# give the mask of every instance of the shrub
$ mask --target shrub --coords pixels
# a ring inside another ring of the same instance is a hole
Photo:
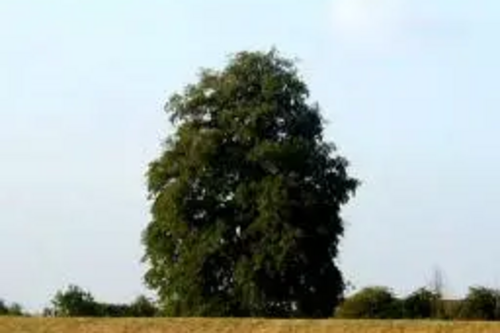
[[[390,289],[383,287],[368,287],[349,297],[340,305],[336,312],[336,316],[340,318],[351,319],[396,319],[402,317],[402,302],[395,297]]]
[[[498,290],[482,287],[471,287],[466,297],[463,301],[460,313],[460,319],[475,320],[491,320],[500,319],[500,301],[500,293]]]
[[[159,311],[155,304],[149,299],[142,295],[138,297],[137,297],[134,302],[130,305],[130,311],[134,317],[152,317],[157,316]]]
[[[403,317],[410,319],[420,319],[436,317],[437,304],[441,301],[440,297],[435,293],[425,288],[421,288],[411,294],[403,300]]]

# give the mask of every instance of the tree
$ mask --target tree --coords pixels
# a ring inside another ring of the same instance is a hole
[[[432,318],[436,313],[434,309],[436,304],[436,300],[440,298],[440,296],[434,292],[425,288],[421,288],[414,292],[404,299],[403,314],[403,318],[416,319]]]
[[[347,174],[347,159],[337,155],[335,147],[323,140],[323,125],[318,105],[308,103],[308,89],[298,75],[294,63],[272,52],[243,52],[232,57],[227,67],[221,71],[203,70],[198,83],[187,86],[182,93],[173,95],[165,107],[176,132],[167,139],[161,156],[150,164],[147,172],[149,196],[152,203],[152,219],[142,235],[146,250],[144,259],[150,265],[145,278],[148,285],[157,291],[166,314],[177,316],[254,316],[277,317],[327,317],[331,314],[344,288],[342,276],[334,261],[337,256],[339,239],[343,233],[343,223],[339,214],[341,207],[353,194],[359,182]]]
[[[401,301],[396,298],[392,291],[385,287],[368,287],[361,290],[350,297],[346,298],[335,313],[336,317],[346,319],[397,319],[402,317],[402,306]]]
[[[75,285],[70,285],[66,290],[57,292],[52,301],[53,309],[52,313],[56,316],[69,317],[95,316],[99,315],[99,305],[90,293]]]
[[[4,300],[0,299],[0,315],[7,315],[9,314],[9,310],[8,306],[5,302]]]
[[[0,316],[21,316],[25,315],[22,307],[20,304],[16,303],[7,304],[4,300],[0,299]]]
[[[471,320],[494,320],[500,318],[500,291],[483,287],[471,287],[465,299],[463,300],[460,312],[460,318]]]

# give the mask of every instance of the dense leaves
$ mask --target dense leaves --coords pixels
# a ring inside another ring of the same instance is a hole
[[[167,139],[161,156],[150,164],[147,176],[152,207],[152,220],[144,232],[143,239],[146,249],[145,260],[150,264],[145,281],[158,292],[167,315],[191,316],[328,317],[338,302],[344,287],[341,273],[335,264],[339,239],[343,232],[340,210],[356,189],[358,182],[347,174],[347,161],[336,154],[334,146],[323,141],[323,127],[318,106],[307,103],[308,89],[298,75],[292,62],[281,57],[274,50],[268,53],[246,52],[237,54],[223,71],[204,70],[197,84],[190,85],[180,94],[173,95],[165,107],[177,131]]]
[[[79,287],[71,284],[66,290],[61,290],[57,292],[52,301],[52,307],[44,310],[44,316],[71,317],[153,317],[158,314],[158,310],[154,303],[145,296],[139,296],[130,304],[117,304],[97,302],[90,292],[86,291]]]
[[[24,310],[23,312],[22,306],[17,303],[7,304],[4,300],[0,299],[0,316],[23,316],[24,314]]]
[[[57,292],[52,301],[53,310],[52,313],[56,316],[67,317],[80,316],[78,317],[94,316],[98,315],[99,308],[93,297],[90,293],[75,285],[70,285],[66,290],[62,290]]]
[[[345,300],[339,307],[336,312],[336,317],[347,319],[395,319],[403,317],[403,304],[400,300],[396,298],[392,291],[384,287],[368,287],[361,290]]]
[[[500,319],[500,291],[484,287],[471,287],[465,299],[463,300],[460,311],[460,318],[470,320],[496,320]]]
[[[404,299],[403,314],[404,318],[417,319],[421,319],[426,318],[437,317],[438,311],[439,306],[441,302],[441,296],[425,288],[421,288],[414,292]]]
[[[398,319],[403,318],[407,319],[472,320],[500,320],[500,290],[480,286],[470,288],[468,293],[464,299],[443,299],[440,293],[424,288],[420,288],[404,298],[397,298],[387,287],[367,287],[346,298],[336,310],[335,314],[337,318],[356,319]]]

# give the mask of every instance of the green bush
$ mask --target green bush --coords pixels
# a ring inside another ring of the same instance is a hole
[[[23,316],[24,312],[22,306],[17,303],[7,304],[4,300],[0,299],[0,316]]]
[[[159,311],[155,303],[146,297],[141,295],[142,296],[137,297],[133,303],[129,306],[130,310],[130,311],[134,317],[153,317],[157,316]]]
[[[95,301],[94,297],[88,292],[77,286],[71,285],[65,290],[58,291],[52,301],[52,307],[43,310],[43,316],[70,317],[152,317],[157,315],[159,311],[154,302],[143,296],[137,297],[135,301],[130,304],[121,304],[103,303]],[[0,312],[1,310],[1,302],[0,304]]]
[[[349,297],[339,306],[336,312],[336,317],[347,319],[397,319],[402,317],[402,312],[403,305],[401,301],[396,298],[391,290],[385,287],[368,287]]]
[[[500,291],[493,289],[482,287],[471,287],[465,299],[463,300],[461,309],[459,313],[460,319],[475,320],[491,320],[500,319]]]
[[[408,296],[403,300],[403,317],[410,319],[420,319],[437,317],[438,309],[440,305],[441,301],[440,296],[433,292],[429,290],[424,288],[420,288]]]
[[[138,296],[135,301],[130,304],[120,304],[102,303],[98,303],[99,311],[99,316],[106,317],[153,317],[158,314],[158,310],[153,302],[144,296]]]

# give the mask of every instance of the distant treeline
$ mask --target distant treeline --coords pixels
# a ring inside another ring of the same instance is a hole
[[[67,289],[58,291],[52,299],[49,307],[45,308],[40,315],[50,317],[151,317],[158,316],[159,312],[158,308],[154,302],[145,296],[138,296],[131,304],[118,304],[99,302],[95,300],[91,293],[75,285],[70,285]],[[15,303],[9,305],[0,299],[0,316],[28,316],[33,315],[24,310],[19,304]]]
[[[451,320],[500,320],[500,290],[478,286],[469,288],[468,293],[464,299],[456,300],[444,299],[441,293],[425,288],[420,289],[403,298],[398,298],[388,287],[367,287],[345,299],[335,311],[335,317],[346,319],[428,319]]]
[[[20,316],[25,315],[23,311],[22,306],[16,303],[9,304],[4,301],[5,300],[0,299],[0,316]]]
[[[57,292],[51,302],[52,306],[43,311],[43,316],[68,317],[153,317],[159,314],[158,308],[154,302],[144,296],[139,296],[131,304],[116,304],[99,302],[95,300],[91,293],[75,285],[71,285],[65,290]]]
[[[426,319],[449,320],[500,320],[500,290],[478,286],[469,288],[469,292],[464,299],[456,300],[444,299],[440,291],[434,291],[429,288],[421,288],[404,297],[398,297],[387,287],[374,286],[365,288],[344,299],[331,316],[336,318],[347,319]],[[139,296],[131,304],[116,304],[99,302],[95,300],[92,294],[77,286],[72,285],[64,290],[58,291],[51,301],[51,306],[43,310],[42,316],[61,317],[155,317],[163,315],[159,307],[155,302],[144,296]],[[29,316],[18,303],[9,304],[0,299],[0,315],[15,316]]]

